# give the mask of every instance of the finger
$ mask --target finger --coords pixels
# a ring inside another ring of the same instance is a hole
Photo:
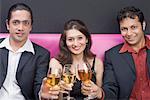
[[[72,86],[74,85],[71,84],[61,83],[60,86],[63,90],[70,90],[68,91],[72,90]]]
[[[58,99],[60,97],[58,96],[52,96],[51,99]]]
[[[50,100],[56,99],[56,100],[60,97],[56,95],[50,95],[45,98],[43,99],[49,99],[47,100],[51,99]]]
[[[73,85],[73,83],[68,84],[61,80],[59,84],[62,85],[66,85],[66,87],[69,86],[67,87],[72,87]]]
[[[61,94],[62,93],[68,94],[69,92],[64,90],[60,90]]]
[[[93,92],[97,92],[99,88],[96,84],[93,84],[91,87],[91,88]]]
[[[83,82],[82,85],[87,87],[91,87],[92,84],[89,82]]]
[[[64,90],[68,90],[68,91],[72,90],[72,88],[65,85],[61,85],[60,87]]]
[[[83,85],[82,86],[81,88],[85,91],[90,91],[91,89],[91,87]]]
[[[57,95],[53,95],[48,93],[41,93],[41,98],[45,99],[49,99],[58,98],[58,96]]]
[[[49,94],[54,95],[59,95],[59,91],[48,91]]]
[[[45,77],[42,82],[42,85],[40,86],[45,87],[49,87],[50,89],[51,85],[47,82],[47,77]]]
[[[44,78],[42,83],[46,83],[47,77]]]
[[[46,82],[47,78],[45,77],[42,82],[41,89],[43,86]]]
[[[82,94],[84,95],[88,95],[88,92],[82,89],[81,90]]]
[[[56,85],[54,86],[49,88],[50,91],[59,91],[60,90],[60,86]]]

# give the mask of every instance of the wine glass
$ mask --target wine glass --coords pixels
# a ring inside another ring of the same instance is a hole
[[[90,81],[92,77],[92,73],[91,66],[89,63],[81,63],[77,65],[78,74],[80,79],[84,84],[88,84]],[[96,98],[95,97],[90,95],[90,92],[88,96],[89,97],[84,98],[84,100],[88,100]]]
[[[61,69],[55,68],[49,68],[49,69],[46,82],[47,84],[48,85],[50,86],[48,87],[52,87],[58,85],[60,81],[61,77]]]
[[[63,70],[63,74],[62,78],[66,85],[71,86],[71,84],[73,84],[75,80],[75,75],[76,77],[75,73],[76,71],[75,67],[70,64],[65,64]],[[70,97],[70,90],[68,90],[68,95],[66,98],[65,96],[63,100],[76,100],[72,97]]]
[[[44,83],[43,88],[43,93],[44,93],[48,94],[51,88],[52,92],[53,90],[54,88],[54,91],[60,91],[60,88],[59,83],[61,79],[61,74],[62,76],[61,71],[61,69],[59,68],[54,67],[50,67],[46,78],[45,79],[43,85]],[[54,98],[56,97],[53,97],[56,95],[52,96],[52,98],[47,97],[49,98],[45,97],[48,98],[45,100],[58,100]],[[60,94],[60,92],[58,95],[58,99]],[[42,98],[41,100],[43,100]]]

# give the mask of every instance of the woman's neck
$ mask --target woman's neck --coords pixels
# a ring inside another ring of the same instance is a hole
[[[83,62],[83,54],[79,54],[81,55],[72,55],[73,61],[73,63],[79,63]]]

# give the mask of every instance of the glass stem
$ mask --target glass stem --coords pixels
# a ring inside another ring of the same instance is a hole
[[[67,100],[70,100],[70,91],[68,91],[68,96]]]

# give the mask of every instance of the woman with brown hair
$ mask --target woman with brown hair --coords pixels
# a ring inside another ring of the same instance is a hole
[[[73,70],[70,70],[76,73],[76,82],[74,82],[72,88],[70,92],[70,96],[71,96],[78,100],[82,99],[89,95],[89,94],[97,98],[99,98],[99,96],[101,92],[99,92],[101,88],[102,84],[103,69],[103,65],[101,60],[98,58],[96,56],[90,49],[91,49],[92,42],[90,33],[89,33],[87,28],[85,24],[81,21],[80,20],[72,19],[65,23],[64,28],[64,32],[61,36],[59,44],[60,51],[57,57],[50,60],[50,66],[54,66],[53,69],[61,69],[62,72],[65,64],[71,64],[71,67],[75,67],[75,70],[74,68],[70,68]],[[84,82],[82,82],[78,74],[77,70],[77,66],[82,63],[86,63],[90,65],[91,67],[92,72],[92,76],[90,82],[87,83],[89,84],[84,84]],[[41,86],[41,93],[40,95],[44,98],[57,98],[58,96],[58,89],[50,90],[49,94],[46,94],[49,96],[45,96],[46,93],[42,92],[44,85],[44,83],[42,88]],[[65,86],[61,84],[59,89],[63,88],[62,87],[67,90],[68,88]]]

